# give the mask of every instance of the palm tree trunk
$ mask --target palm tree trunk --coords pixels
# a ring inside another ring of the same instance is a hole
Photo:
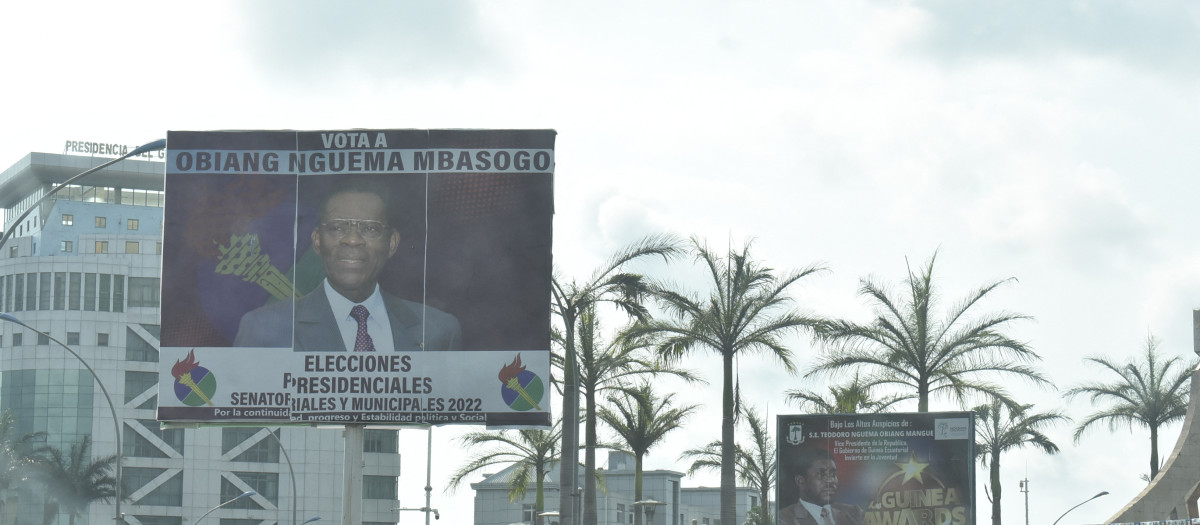
[[[561,525],[574,525],[574,502],[577,479],[575,468],[578,463],[578,380],[576,351],[574,342],[576,317],[573,313],[568,312],[563,315],[566,343],[565,347],[564,386],[562,405],[562,416],[563,421],[560,472],[560,500],[559,505],[560,521]]]
[[[598,520],[595,471],[596,467],[597,420],[596,411],[596,393],[594,384],[585,385],[585,402],[586,406],[585,419],[585,450],[584,485],[582,519],[583,525],[597,525]]]
[[[535,499],[535,510],[533,522],[534,525],[542,525],[544,519],[541,515],[544,511],[544,500],[543,481],[545,474],[545,469],[539,464],[535,469],[537,477],[535,483],[535,488],[536,492]]]
[[[733,378],[733,349],[727,349],[722,352],[723,362],[722,423],[720,493],[720,515],[722,524],[736,524],[736,495],[735,491],[736,467],[735,462]]]
[[[924,378],[920,378],[918,385],[918,412],[925,413],[929,411],[929,386],[928,381]]]
[[[759,505],[761,520],[760,525],[768,525],[773,523],[769,512],[770,508],[768,502],[770,488],[768,485],[761,488]]]
[[[1158,439],[1158,429],[1157,425],[1150,425],[1150,441],[1151,447],[1150,470],[1150,479],[1153,480],[1157,475],[1159,467],[1157,437]]]
[[[642,491],[643,493],[643,484],[642,455],[638,453],[635,457],[635,476],[634,501],[638,502],[643,500]],[[634,506],[634,525],[642,525],[642,514],[645,510],[640,506]]]
[[[990,475],[990,480],[992,491],[992,525],[1001,525],[1001,494],[1000,471],[1000,451],[994,448],[991,454]]]

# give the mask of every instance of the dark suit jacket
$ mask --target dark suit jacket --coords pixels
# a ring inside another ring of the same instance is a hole
[[[824,525],[817,522],[801,503],[798,502],[779,510],[778,525]],[[835,525],[862,525],[864,521],[864,511],[859,507],[852,505],[836,503],[831,503],[832,512]]]
[[[292,302],[281,301],[264,306],[247,313],[242,317],[234,343],[235,347],[287,347],[294,344],[294,351],[319,351],[328,352],[347,351],[322,285],[311,293]],[[387,311],[396,351],[409,352],[421,351],[422,305],[381,292]],[[462,340],[460,322],[452,315],[432,307],[424,306],[425,351],[450,351],[461,350]],[[295,314],[293,323],[293,304]]]

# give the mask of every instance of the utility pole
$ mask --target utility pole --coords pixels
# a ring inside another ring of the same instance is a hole
[[[1024,493],[1025,505],[1025,524],[1029,525],[1029,479],[1025,479],[1020,482],[1020,491]]]

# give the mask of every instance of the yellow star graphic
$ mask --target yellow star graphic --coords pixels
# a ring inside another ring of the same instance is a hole
[[[923,483],[923,479],[922,475],[923,471],[928,465],[928,463],[921,463],[915,458],[915,454],[910,454],[910,457],[907,462],[896,464],[904,474],[904,477],[901,483],[903,484],[912,479],[916,479],[918,482]]]

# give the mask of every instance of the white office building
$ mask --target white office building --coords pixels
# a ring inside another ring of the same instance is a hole
[[[229,427],[161,430],[156,420],[159,325],[160,256],[162,247],[163,163],[150,160],[125,160],[85,178],[42,203],[18,224],[13,221],[58,184],[109,159],[83,156],[31,153],[0,174],[0,205],[4,210],[4,230],[14,235],[0,250],[0,310],[68,345],[92,367],[114,403],[117,422],[100,387],[80,361],[50,339],[11,322],[0,322],[0,409],[15,416],[16,433],[45,432],[45,444],[66,452],[85,435],[90,437],[92,458],[115,454],[120,430],[124,522],[134,525],[191,525],[209,510],[245,492],[256,492],[207,515],[207,525],[283,525],[320,515],[323,523],[341,523],[343,484],[343,441],[341,429]],[[396,430],[366,430],[362,517],[366,524],[397,523],[397,483],[400,467]],[[48,496],[38,481],[28,478],[0,491],[0,525],[42,525]],[[114,522],[115,504],[93,503],[75,523],[99,525]],[[65,508],[55,523],[67,524]]]

